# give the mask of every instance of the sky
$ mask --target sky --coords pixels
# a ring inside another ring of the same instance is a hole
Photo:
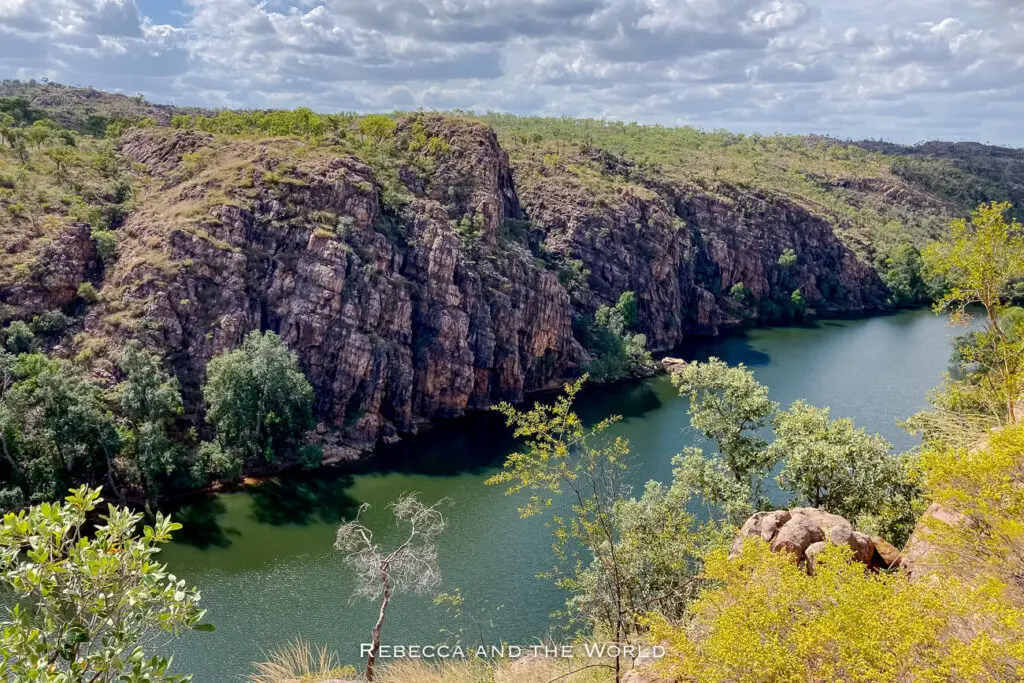
[[[406,0],[0,0],[0,78],[33,78],[143,95],[155,102],[249,108],[308,106],[318,111],[418,109],[500,111],[522,114],[579,116],[749,132],[817,133],[846,138],[878,138],[907,143],[939,138],[1024,146],[1024,0]]]

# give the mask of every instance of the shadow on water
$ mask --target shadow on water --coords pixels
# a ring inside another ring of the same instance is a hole
[[[266,480],[247,488],[253,503],[253,515],[257,522],[278,526],[285,525],[305,525],[313,523],[325,523],[336,524],[355,516],[360,503],[347,493],[353,483],[352,474],[327,471],[327,477],[315,473]]]
[[[205,550],[213,547],[226,548],[233,544],[230,537],[239,535],[238,530],[230,527],[224,528],[217,519],[226,512],[226,506],[220,498],[211,494],[191,501],[173,512],[173,520],[182,524],[182,528],[174,534],[174,542],[190,545]]]

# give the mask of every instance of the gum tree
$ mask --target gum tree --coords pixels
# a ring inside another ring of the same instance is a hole
[[[446,521],[438,508],[447,502],[443,500],[429,506],[422,504],[415,494],[404,494],[389,506],[398,528],[402,531],[402,541],[390,551],[374,541],[373,531],[363,524],[358,517],[370,506],[363,503],[354,519],[341,525],[338,530],[334,547],[343,553],[345,564],[356,573],[356,586],[353,597],[380,601],[379,614],[371,633],[371,646],[367,655],[366,680],[373,681],[377,654],[380,647],[381,632],[387,609],[394,594],[401,592],[427,594],[441,583],[441,575],[437,563],[438,540],[446,527]]]

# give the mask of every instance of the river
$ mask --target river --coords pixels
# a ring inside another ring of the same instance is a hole
[[[482,485],[514,446],[500,416],[487,414],[450,422],[382,452],[365,471],[357,473],[318,472],[312,475],[265,482],[246,491],[211,496],[180,509],[174,516],[186,526],[163,555],[173,572],[199,587],[215,633],[191,633],[171,644],[176,670],[194,672],[197,683],[242,680],[265,652],[300,635],[316,645],[326,645],[346,663],[358,664],[359,643],[366,641],[376,615],[376,604],[348,602],[353,583],[332,545],[337,525],[365,501],[373,506],[364,518],[385,546],[392,541],[385,505],[404,491],[419,491],[424,502],[450,498],[449,527],[441,542],[439,560],[447,592],[458,588],[465,599],[460,619],[424,598],[399,595],[393,600],[383,634],[386,643],[432,643],[454,639],[440,632],[463,630],[465,641],[525,643],[548,633],[551,613],[565,597],[536,574],[552,564],[549,531],[539,519],[519,520],[514,498],[505,497],[503,489]],[[851,320],[824,320],[802,327],[760,329],[704,341],[678,353],[689,359],[717,356],[731,364],[746,363],[783,407],[800,398],[831,408],[834,416],[850,416],[861,426],[887,437],[899,450],[913,447],[917,441],[895,424],[925,406],[925,395],[947,367],[954,330],[928,311],[910,311],[893,315]],[[578,403],[579,414],[591,421],[616,413],[624,418],[612,429],[630,440],[633,456],[628,474],[638,489],[647,479],[669,480],[672,456],[698,439],[687,426],[686,405],[664,375],[652,379],[585,391]]]

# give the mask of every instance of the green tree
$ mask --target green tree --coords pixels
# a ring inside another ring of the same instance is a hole
[[[487,485],[507,485],[506,493],[534,492],[519,510],[521,518],[532,517],[552,508],[555,496],[565,494],[569,497],[570,515],[552,514],[550,520],[558,563],[549,574],[558,586],[574,593],[600,595],[606,607],[595,614],[584,614],[595,626],[604,627],[617,642],[623,642],[633,621],[619,551],[619,538],[615,530],[614,507],[623,490],[621,478],[629,445],[623,438],[609,438],[605,432],[619,417],[612,416],[587,429],[572,408],[573,401],[586,380],[586,376],[567,387],[552,405],[537,404],[530,410],[521,412],[506,402],[495,407],[514,429],[514,436],[524,441],[525,449],[508,457],[502,471],[487,480]],[[599,566],[586,575],[580,549],[585,549]],[[607,582],[604,586],[586,586],[593,576]],[[616,659],[616,681],[621,666]]]
[[[778,260],[778,265],[785,270],[790,270],[797,264],[798,258],[794,250],[790,248],[786,248]]]
[[[113,416],[106,406],[103,389],[64,361],[48,359],[40,354],[24,354],[18,357],[12,368],[13,382],[0,398],[0,449],[8,467],[0,472],[0,478],[9,486],[20,488],[28,501],[51,500],[72,485],[84,482],[96,484],[105,481],[116,494],[120,492],[113,479],[113,461],[119,449],[119,438]]]
[[[743,364],[732,368],[719,359],[712,356],[707,362],[688,363],[673,373],[671,380],[681,394],[689,399],[690,425],[718,445],[718,458],[711,460],[707,459],[700,448],[690,447],[674,460],[679,477],[687,481],[710,502],[725,509],[730,520],[740,521],[753,510],[765,507],[767,502],[762,490],[763,480],[778,461],[780,453],[770,450],[759,432],[768,426],[779,405],[768,398],[768,391]]]
[[[125,378],[114,390],[119,410],[122,447],[121,454],[131,481],[140,485],[145,496],[147,512],[154,510],[158,502],[160,492],[168,476],[184,468],[184,449],[172,440],[168,431],[176,417],[184,411],[177,380],[164,371],[157,356],[148,352],[136,341],[132,341],[123,349],[118,365]]]
[[[776,460],[785,463],[777,479],[781,488],[796,494],[791,504],[819,507],[849,519],[859,528],[872,527],[892,542],[901,545],[909,534],[918,514],[919,491],[910,477],[908,458],[890,453],[893,446],[881,436],[868,434],[847,418],[831,419],[829,408],[819,408],[798,400],[788,410],[779,412],[773,420],[775,439],[769,448]]]
[[[982,391],[993,400],[992,416],[1001,422],[1016,423],[1020,417],[1016,405],[1024,387],[1024,342],[1012,342],[999,319],[1011,301],[1011,285],[1024,278],[1024,229],[1016,220],[1006,221],[1005,214],[1011,207],[1009,203],[982,204],[973,212],[970,222],[960,218],[952,222],[950,236],[928,245],[923,254],[928,273],[945,279],[951,289],[934,304],[937,312],[949,311],[952,322],[965,324],[970,318],[968,306],[981,305],[985,312],[985,331],[979,335],[978,350],[983,349],[992,367],[980,381]]]
[[[103,683],[184,682],[192,677],[170,674],[171,659],[145,652],[140,643],[159,632],[178,634],[188,629],[209,630],[213,627],[198,624],[205,613],[199,607],[199,592],[167,572],[166,566],[154,561],[160,546],[181,526],[160,515],[137,536],[141,516],[123,508],[110,507],[94,531],[86,533],[87,522],[101,501],[100,492],[83,487],[72,491],[63,504],[42,504],[17,513],[6,514],[0,527],[0,584],[13,600],[4,600],[0,620],[0,679],[14,681],[49,683]]]
[[[397,126],[396,120],[382,114],[371,114],[360,119],[358,123],[358,129],[364,135],[373,139],[378,143],[393,136]]]
[[[11,323],[4,331],[4,344],[8,351],[17,354],[31,352],[35,346],[35,336],[28,324],[23,321],[18,320]]]
[[[602,306],[597,310],[593,324],[584,335],[584,344],[593,356],[584,369],[597,380],[616,380],[638,373],[644,373],[653,366],[653,360],[646,346],[646,335],[631,332],[636,326],[638,315],[636,295],[628,290],[622,294],[614,306]]]
[[[263,458],[270,462],[276,461],[276,452],[280,449],[296,445],[304,431],[313,425],[313,390],[298,364],[298,360],[275,333],[253,331],[245,339],[240,348],[212,359],[207,368],[208,378],[202,392],[208,408],[207,419],[216,429],[218,438],[226,451],[237,460],[240,469],[248,458]]]
[[[911,306],[922,303],[930,298],[930,289],[923,277],[924,264],[920,251],[911,243],[903,242],[887,250],[879,259],[878,270],[883,281],[891,292],[890,304],[896,306]]]

